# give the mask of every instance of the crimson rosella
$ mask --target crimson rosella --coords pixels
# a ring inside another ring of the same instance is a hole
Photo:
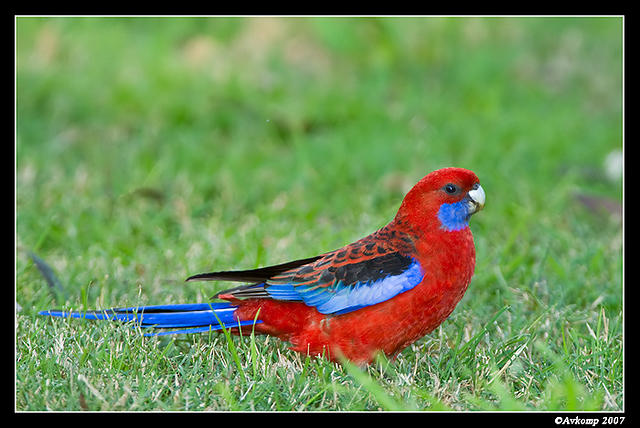
[[[458,168],[444,168],[426,175],[406,194],[395,217],[390,223],[368,236],[341,248],[318,256],[251,270],[210,272],[191,276],[186,281],[215,280],[242,282],[246,284],[217,293],[214,297],[227,302],[132,307],[83,312],[43,311],[42,315],[91,319],[130,321],[141,327],[172,329],[152,332],[148,335],[204,332],[226,328],[236,334],[262,333],[272,335],[292,344],[291,349],[308,355],[324,355],[335,362],[344,357],[359,365],[373,361],[377,352],[392,356],[439,326],[451,313],[466,291],[475,268],[475,248],[468,222],[471,215],[483,208],[486,197],[476,175],[469,170]]]

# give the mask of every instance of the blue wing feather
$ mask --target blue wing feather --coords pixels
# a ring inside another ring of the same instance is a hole
[[[313,286],[305,285],[292,288],[297,292],[300,299],[310,306],[315,306],[318,311],[324,314],[340,314],[345,313],[385,301],[403,292],[411,289],[422,281],[424,274],[418,262],[414,260],[404,272],[365,282],[358,282],[348,285],[339,280],[330,287],[309,289]],[[267,288],[268,293],[272,290]]]
[[[418,261],[408,256],[402,256],[396,253],[388,253],[381,256],[338,265],[319,262],[321,269],[305,269],[304,276],[295,271],[283,274],[266,281],[262,287],[269,297],[278,300],[301,301],[324,314],[342,314],[368,306],[380,303],[414,287],[422,281],[424,274]]]

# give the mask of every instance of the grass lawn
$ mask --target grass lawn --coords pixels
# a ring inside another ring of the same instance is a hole
[[[15,410],[528,410],[623,410],[622,227],[622,172],[605,161],[611,153],[622,150],[622,18],[210,18],[17,18],[16,243]],[[383,359],[365,369],[301,357],[279,341],[264,336],[232,337],[217,333],[148,339],[129,326],[40,317],[37,312],[48,308],[88,309],[149,304],[202,302],[229,283],[183,283],[189,275],[212,270],[245,269],[308,257],[337,248],[380,228],[393,217],[407,189],[429,172],[449,165],[475,170],[487,194],[487,207],[470,221],[477,249],[476,273],[466,294],[449,319],[391,361]],[[52,292],[28,254],[32,251],[52,266],[65,290]]]

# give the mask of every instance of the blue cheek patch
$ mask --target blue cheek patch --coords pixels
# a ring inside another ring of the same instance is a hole
[[[458,231],[468,226],[468,220],[469,214],[466,201],[460,201],[460,202],[448,204],[446,203],[442,204],[438,212],[438,218],[441,224],[441,228],[447,231]]]

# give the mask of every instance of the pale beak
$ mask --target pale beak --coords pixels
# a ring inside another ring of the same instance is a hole
[[[479,183],[476,183],[468,193],[467,198],[467,206],[469,211],[469,215],[473,214],[483,208],[485,204],[485,193],[482,187]]]

